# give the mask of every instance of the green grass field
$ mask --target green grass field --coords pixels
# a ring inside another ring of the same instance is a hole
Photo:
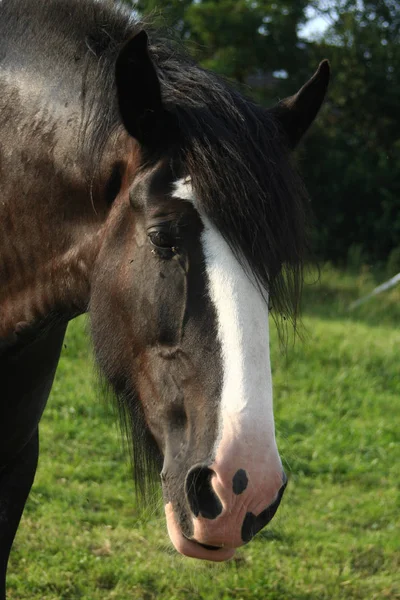
[[[278,444],[290,483],[274,521],[230,563],[217,566],[182,558],[173,551],[166,532],[160,496],[156,494],[144,509],[138,506],[128,464],[112,409],[99,400],[82,318],[70,325],[53,391],[41,425],[41,458],[35,484],[28,502],[11,557],[8,580],[9,598],[13,600],[154,600],[250,600],[330,600],[343,599],[378,600],[400,598],[400,510],[399,499],[400,461],[399,435],[400,411],[400,286],[348,314],[348,303],[373,288],[375,283],[368,271],[353,277],[325,267],[318,284],[305,286],[303,338],[289,347],[286,355],[279,350],[276,334],[272,337],[276,424]]]

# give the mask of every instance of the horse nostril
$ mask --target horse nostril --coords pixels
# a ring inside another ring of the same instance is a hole
[[[207,467],[198,466],[191,469],[187,476],[185,485],[187,498],[192,512],[195,517],[201,516],[208,519],[215,519],[220,515],[223,509],[222,505],[212,486],[211,480],[213,475],[213,471]]]
[[[281,488],[275,501],[257,516],[252,513],[247,513],[242,526],[241,535],[243,542],[247,543],[264,527],[271,521],[277,510],[281,501],[287,482],[286,475],[283,476],[284,483]]]

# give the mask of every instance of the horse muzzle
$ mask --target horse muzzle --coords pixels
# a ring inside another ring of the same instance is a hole
[[[185,505],[189,507],[188,511],[184,510],[181,501],[177,507],[172,500],[167,503],[165,509],[169,536],[177,551],[186,556],[216,562],[226,561],[233,557],[237,548],[247,543],[264,527],[269,523],[277,511],[287,483],[286,475],[279,469],[272,475],[256,480],[244,470],[237,471],[230,479],[229,484],[217,471],[204,465],[198,465],[189,470],[185,483]]]

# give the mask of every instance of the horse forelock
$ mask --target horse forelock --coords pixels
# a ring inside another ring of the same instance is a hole
[[[303,263],[307,249],[307,197],[302,181],[292,163],[290,154],[276,124],[268,111],[253,104],[231,89],[215,75],[192,66],[192,75],[187,68],[182,68],[183,85],[180,91],[177,75],[169,81],[163,80],[166,98],[171,98],[171,109],[176,113],[181,131],[180,149],[181,171],[190,176],[194,192],[199,204],[229,244],[239,261],[251,271],[262,291],[268,293],[275,315],[290,319],[296,325],[303,277]],[[176,92],[179,96],[174,105],[173,98]],[[193,98],[189,94],[189,87],[193,87]],[[199,107],[201,96],[204,103]]]
[[[163,98],[167,109],[175,115],[179,130],[177,140],[169,150],[173,161],[178,163],[178,172],[191,178],[192,186],[197,200],[208,217],[220,231],[243,266],[249,269],[263,292],[268,294],[275,316],[291,320],[296,326],[303,278],[303,264],[307,250],[307,225],[308,199],[301,179],[292,162],[291,155],[279,127],[271,113],[243,96],[217,75],[201,68],[171,41],[159,40],[154,36],[151,52],[159,73]]]

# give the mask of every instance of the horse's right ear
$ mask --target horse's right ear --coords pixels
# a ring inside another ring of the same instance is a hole
[[[315,118],[323,102],[328,87],[330,76],[330,68],[328,60],[324,60],[320,64],[317,71],[313,76],[295,95],[283,100],[270,110],[286,136],[286,140],[290,148],[294,149],[297,145]]]
[[[120,114],[123,124],[130,135],[136,139],[145,147],[150,148],[158,144],[157,137],[162,135],[164,139],[171,127],[172,115],[165,110],[162,100],[160,82],[148,49],[148,37],[146,32],[142,30],[127,42],[120,52],[116,62],[115,73],[118,101]]]

